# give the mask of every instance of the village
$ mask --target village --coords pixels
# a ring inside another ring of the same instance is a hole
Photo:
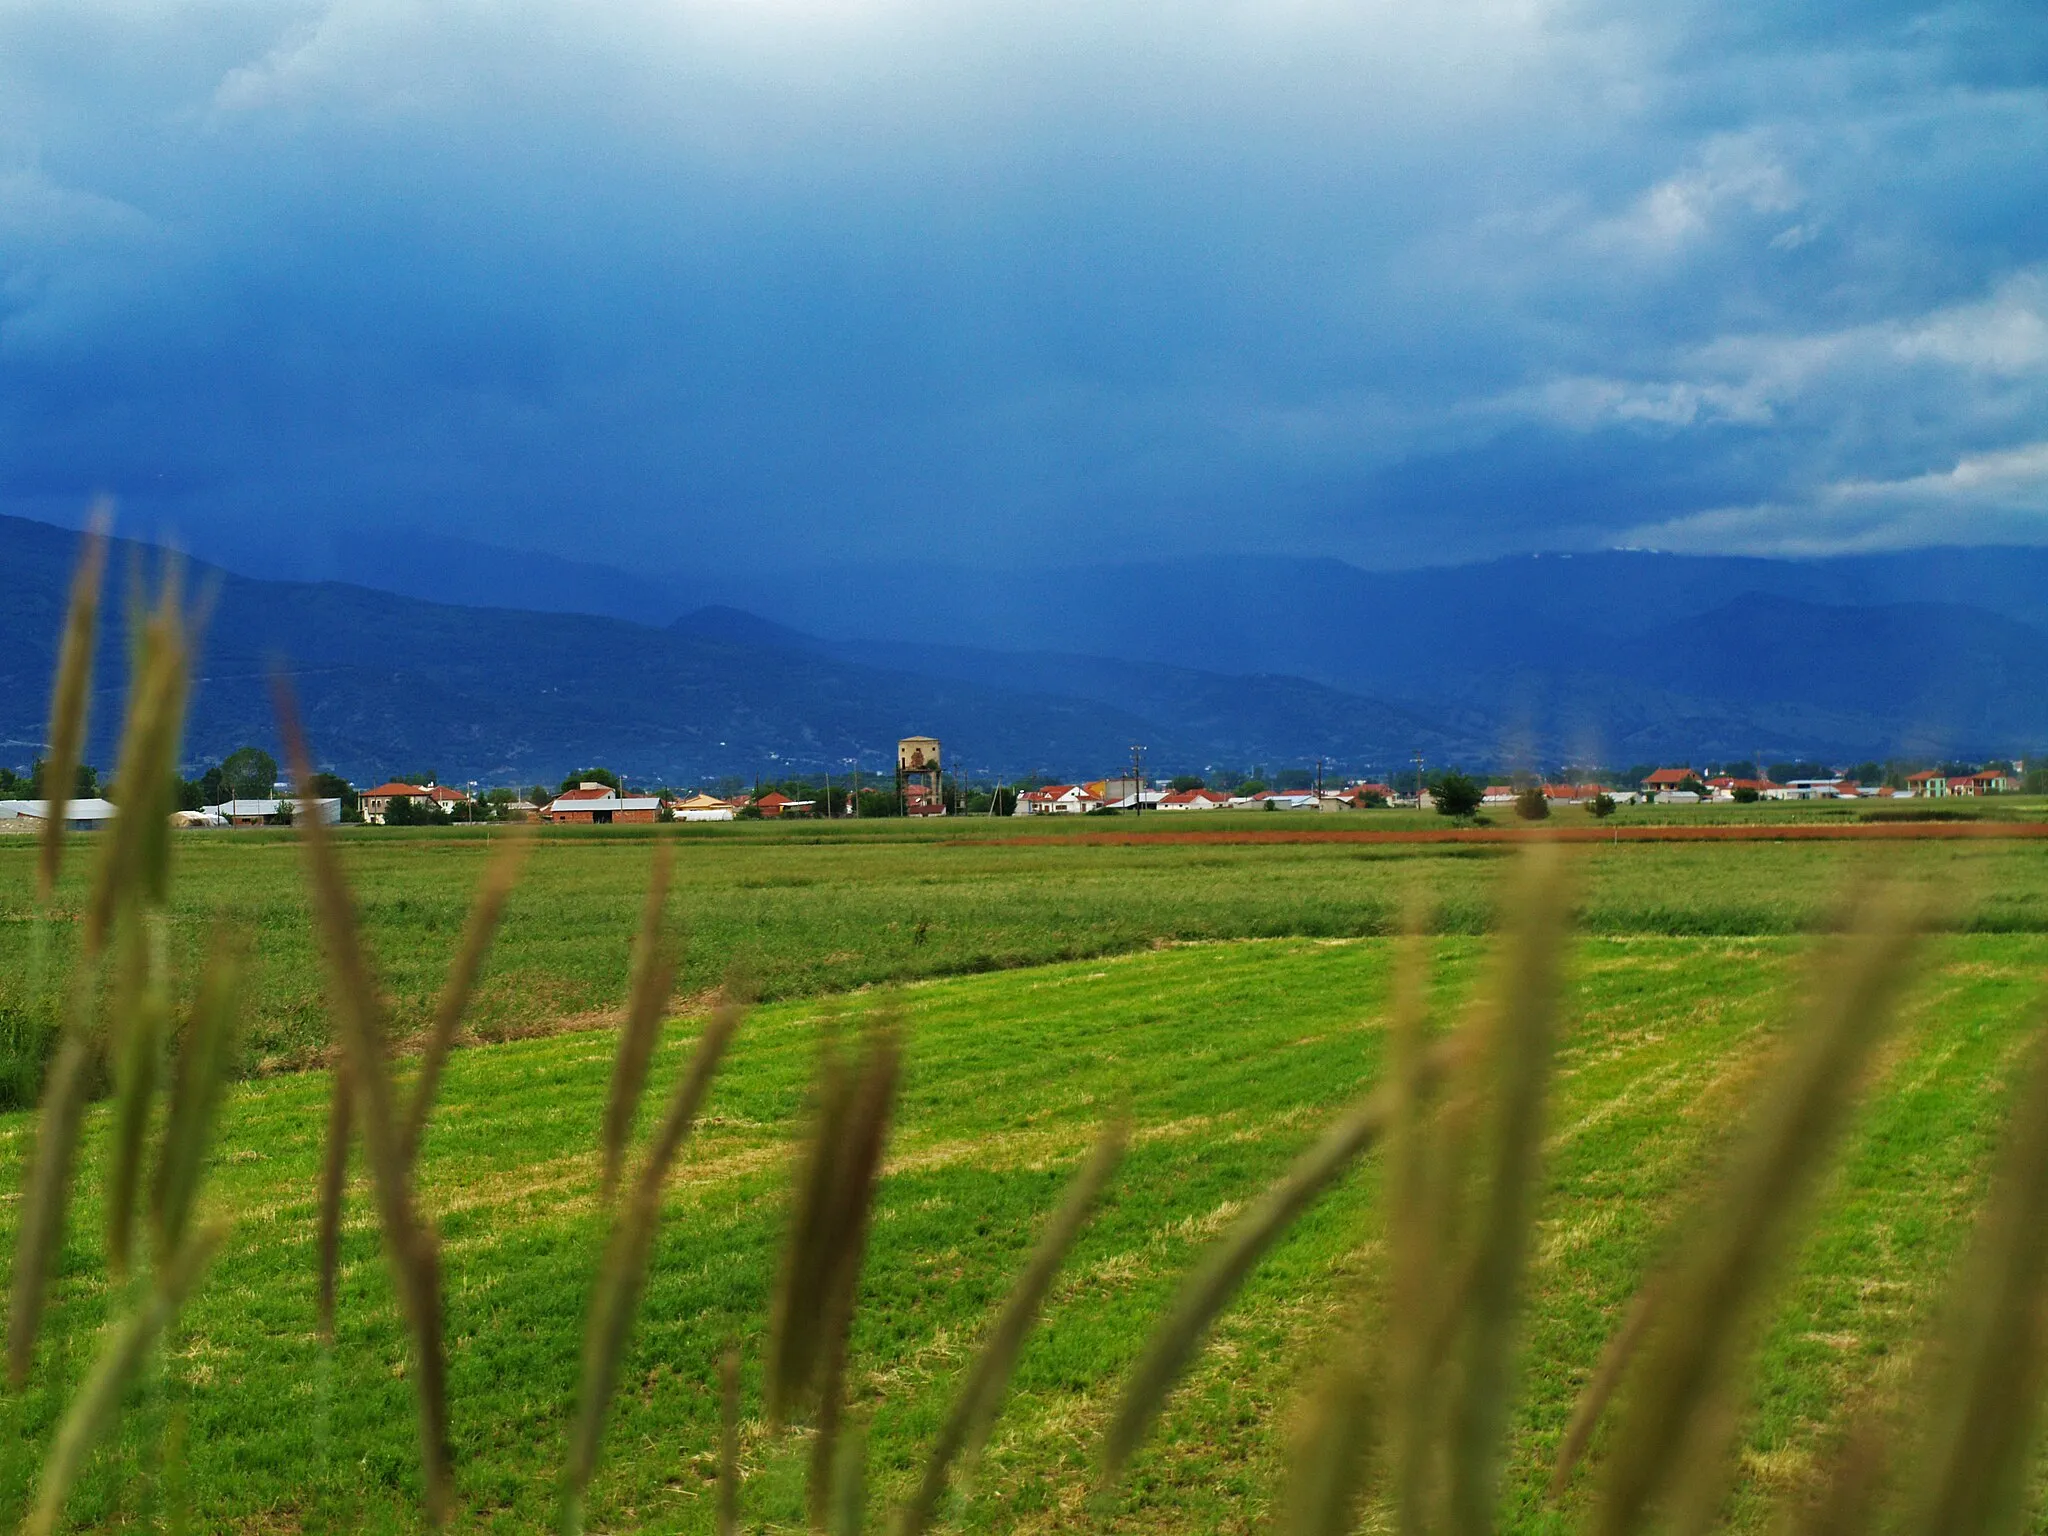
[[[1299,769],[1283,775],[1277,787],[1241,777],[1213,786],[1196,774],[1155,781],[1141,771],[1078,782],[970,783],[944,767],[938,738],[914,735],[898,742],[895,777],[825,776],[822,787],[795,780],[738,791],[634,789],[606,769],[583,770],[552,791],[441,784],[431,776],[387,780],[360,790],[333,775],[319,775],[320,793],[301,802],[283,782],[271,782],[269,795],[232,794],[208,803],[186,804],[170,814],[180,828],[247,828],[289,824],[306,804],[325,822],[388,826],[519,821],[571,826],[963,814],[1025,817],[1228,811],[1365,811],[1388,806],[1469,815],[1500,808],[1532,820],[1560,807],[1583,807],[1600,816],[1623,804],[1687,805],[1821,800],[1944,799],[2038,792],[2042,771],[2021,760],[1885,772],[1874,763],[1854,772],[1770,776],[1666,765],[1610,777],[1549,781],[1523,772],[1489,783],[1452,770],[1428,776],[1421,761],[1396,779],[1329,782]],[[84,831],[113,821],[119,810],[88,778],[62,811],[67,825]],[[31,831],[51,814],[46,798],[0,798],[0,833]]]

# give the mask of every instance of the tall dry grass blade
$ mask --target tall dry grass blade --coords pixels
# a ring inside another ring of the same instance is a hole
[[[687,1070],[679,1082],[634,1185],[630,1202],[616,1220],[601,1264],[587,1320],[578,1414],[570,1436],[562,1525],[570,1533],[581,1529],[584,1494],[595,1468],[606,1415],[635,1318],[658,1225],[663,1190],[673,1163],[690,1132],[741,1015],[738,1006],[729,1002],[713,1010]]]
[[[1449,1529],[1465,1536],[1481,1536],[1492,1529],[1513,1373],[1514,1327],[1533,1218],[1543,1122],[1556,1024],[1568,911],[1561,860],[1555,845],[1537,844],[1530,850],[1508,897],[1508,931],[1492,1008],[1493,1156],[1463,1311],[1464,1352],[1449,1423]]]
[[[314,910],[330,975],[330,988],[352,1091],[354,1118],[359,1119],[387,1250],[412,1336],[422,1458],[429,1518],[437,1523],[446,1517],[452,1490],[451,1456],[447,1428],[439,1268],[434,1236],[416,1214],[394,1088],[385,1058],[382,1010],[358,933],[348,890],[328,829],[316,815],[296,821]],[[279,676],[275,687],[280,729],[301,803],[315,801],[311,763],[288,684]]]
[[[737,1536],[740,1528],[740,1467],[739,1463],[740,1363],[737,1347],[729,1345],[720,1355],[721,1420],[716,1519],[717,1536]]]
[[[602,1192],[607,1202],[615,1194],[663,1013],[673,990],[676,962],[665,933],[665,910],[673,859],[672,846],[665,840],[656,842],[650,878],[634,948],[628,1010],[615,1059],[602,1132],[603,1171]]]
[[[1583,1454],[1600,1419],[1636,1356],[1656,1314],[1662,1278],[1653,1277],[1630,1299],[1621,1322],[1605,1346],[1588,1385],[1578,1401],[1561,1442],[1548,1490],[1553,1500],[1562,1493]]]
[[[33,1509],[21,1528],[25,1536],[48,1536],[57,1529],[66,1502],[91,1448],[116,1417],[123,1397],[155,1339],[173,1319],[225,1235],[225,1226],[204,1228],[176,1255],[137,1310],[113,1329],[100,1352],[87,1379],[69,1405],[46,1460]]]
[[[329,1345],[334,1341],[340,1242],[350,1146],[353,1132],[352,1113],[354,1096],[346,1059],[335,1062],[319,1186],[317,1228],[318,1269],[316,1310],[318,1334]]]
[[[115,1091],[114,1125],[104,1206],[109,1263],[117,1279],[126,1277],[133,1257],[134,1233],[143,1183],[146,1136],[155,1101],[163,1037],[169,1025],[167,941],[157,911],[168,898],[170,819],[189,673],[189,657],[178,567],[167,568],[154,610],[138,615],[133,634],[134,661],[114,793],[122,812],[103,848],[102,864],[87,913],[85,948],[94,953],[119,927],[119,962],[109,1029]]]
[[[831,1467],[831,1486],[829,1510],[821,1526],[833,1536],[860,1536],[865,1521],[867,1456],[865,1428],[856,1422],[840,1440]]]
[[[1851,931],[1827,946],[1807,987],[1802,1029],[1791,1042],[1706,1208],[1697,1215],[1670,1271],[1636,1369],[1592,1527],[1597,1536],[1619,1536],[1640,1529],[1655,1507],[1683,1495],[1690,1508],[1700,1507],[1707,1466],[1721,1461],[1730,1380],[1747,1354],[1747,1331],[1803,1207],[1844,1130],[1874,1050],[1892,1021],[1918,927],[1912,906],[1894,892],[1859,913]]]
[[[1128,1145],[1129,1125],[1121,1116],[1104,1124],[1092,1152],[1045,1230],[1031,1260],[1015,1284],[1000,1316],[972,1366],[929,1458],[918,1489],[898,1521],[899,1536],[917,1536],[927,1528],[946,1489],[951,1466],[958,1457],[976,1453],[997,1412],[1023,1342],[1036,1321],[1043,1300]]]
[[[405,1122],[403,1150],[408,1168],[415,1163],[427,1121],[436,1098],[440,1077],[473,993],[484,960],[524,860],[530,840],[522,824],[504,838],[481,883],[466,924],[462,941],[444,984],[424,1047]]]
[[[104,846],[100,870],[86,914],[85,945],[94,954],[106,941],[119,901],[160,905],[167,899],[171,816],[175,808],[176,769],[189,685],[189,642],[178,566],[167,568],[156,609],[142,621],[113,795],[121,811]]]
[[[163,980],[153,962],[149,921],[132,902],[127,902],[117,945],[118,980],[110,1013],[115,1061],[115,1099],[104,1203],[108,1263],[116,1280],[126,1280],[132,1262],[135,1220],[142,1189],[147,1137],[168,1014]]]
[[[1993,1532],[2021,1527],[2029,1472],[2034,1463],[2043,1389],[2048,1385],[2048,1211],[2048,1034],[2041,1034],[1995,1168],[1992,1187],[1973,1234],[1970,1252],[1952,1294],[1950,1314],[1931,1358],[1938,1374],[1923,1398],[1932,1405],[1925,1448],[1918,1460],[1908,1494],[1909,1533]]]
[[[809,1477],[812,1525],[823,1529],[828,1520],[827,1489],[837,1486],[840,1430],[844,1404],[844,1376],[854,1310],[901,1062],[900,1036],[892,1019],[871,1020],[849,1103],[832,1204],[832,1233],[826,1251],[828,1261],[817,1362],[818,1410]]]
[[[1369,1092],[1341,1115],[1283,1176],[1243,1213],[1184,1282],[1166,1318],[1155,1331],[1126,1391],[1104,1443],[1104,1481],[1114,1483],[1145,1435],[1169,1391],[1191,1361],[1207,1331],[1259,1259],[1295,1219],[1386,1130],[1397,1108],[1400,1089],[1390,1084]],[[1430,1047],[1419,1071],[1425,1089],[1432,1087],[1465,1047],[1456,1038]]]
[[[796,1197],[771,1310],[769,1344],[763,1387],[770,1426],[779,1428],[804,1400],[815,1380],[821,1325],[832,1255],[836,1213],[835,1186],[846,1121],[851,1107],[854,1079],[834,1037],[828,1036],[821,1048],[811,1138],[796,1181]]]
[[[217,930],[174,1068],[162,1142],[152,1190],[151,1211],[157,1262],[162,1267],[182,1246],[201,1179],[213,1126],[232,1057],[245,950],[231,928],[223,923]]]
[[[1423,1080],[1428,1038],[1426,925],[1420,908],[1412,912],[1395,954],[1389,1066],[1395,1101],[1388,1131],[1385,1178],[1389,1272],[1385,1331],[1386,1437],[1391,1500],[1397,1529],[1412,1536],[1435,1525],[1429,1489],[1430,1458],[1438,1447],[1439,1375],[1436,1341],[1445,1336],[1442,1286],[1444,1218],[1432,1196],[1433,1159],[1427,1114],[1434,1097]],[[1319,1480],[1334,1492],[1343,1488],[1332,1473]],[[1344,1441],[1335,1441],[1324,1454],[1340,1454]],[[1366,1441],[1360,1435],[1349,1441],[1362,1452]]]
[[[66,819],[87,734],[90,684],[111,513],[110,504],[102,498],[92,510],[74,576],[53,687],[49,740],[43,782],[46,811],[38,863],[38,897],[45,905],[51,900],[61,869]]]
[[[1376,1437],[1374,1380],[1365,1343],[1356,1338],[1337,1345],[1338,1359],[1324,1371],[1308,1403],[1306,1417],[1289,1464],[1287,1488],[1280,1528],[1294,1536],[1348,1536],[1354,1529]]]
[[[46,1080],[22,1202],[14,1256],[8,1323],[9,1379],[14,1388],[24,1385],[31,1365],[50,1274],[62,1242],[73,1164],[89,1081],[91,1050],[85,1018],[93,986],[93,969],[81,962],[73,982],[73,998]]]
[[[1859,1416],[1826,1472],[1825,1482],[1816,1496],[1801,1505],[1789,1506],[1778,1528],[1788,1536],[1858,1536],[1881,1527],[1878,1517],[1890,1446],[1888,1416],[1873,1405]]]

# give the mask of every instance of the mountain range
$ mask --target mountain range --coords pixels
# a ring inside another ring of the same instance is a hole
[[[1103,774],[1142,741],[1156,770],[1268,769],[1325,760],[1340,771],[1387,773],[1419,751],[1436,763],[1929,756],[2011,753],[2048,743],[2048,551],[2007,547],[1781,562],[1621,551],[1396,572],[1256,553],[998,570],[908,562],[679,576],[437,539],[365,541],[363,580],[273,580],[187,562],[208,610],[186,756],[211,761],[241,743],[272,744],[268,676],[280,666],[295,680],[318,756],[358,780],[436,768],[446,781],[550,779],[592,761],[668,782],[887,766],[897,735],[938,734],[955,760],[980,774]],[[0,610],[11,642],[0,659],[0,760],[24,762],[37,751],[76,535],[42,523],[1,517]],[[120,651],[104,636],[92,751],[106,762],[118,710]],[[112,572],[156,558],[144,545],[124,544]]]

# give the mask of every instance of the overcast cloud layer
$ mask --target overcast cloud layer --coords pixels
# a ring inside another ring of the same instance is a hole
[[[914,553],[1043,561],[1244,545],[1395,565],[1605,544],[1800,554],[1941,542],[2048,542],[2048,6],[1984,4],[1359,3],[1048,0],[665,0],[654,3],[0,1],[0,510],[71,521],[95,489],[119,494],[128,531],[175,533],[201,552],[317,550],[327,538],[412,526],[645,567]]]

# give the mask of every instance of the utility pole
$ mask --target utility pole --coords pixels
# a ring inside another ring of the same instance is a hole
[[[1146,749],[1143,745],[1135,744],[1131,747],[1132,757],[1131,777],[1133,785],[1133,814],[1141,814],[1143,807],[1142,798],[1144,789],[1143,768],[1143,760]]]
[[[1418,750],[1413,755],[1416,779],[1415,786],[1416,806],[1421,808],[1424,782],[1423,776],[1424,764],[1424,755]]]

